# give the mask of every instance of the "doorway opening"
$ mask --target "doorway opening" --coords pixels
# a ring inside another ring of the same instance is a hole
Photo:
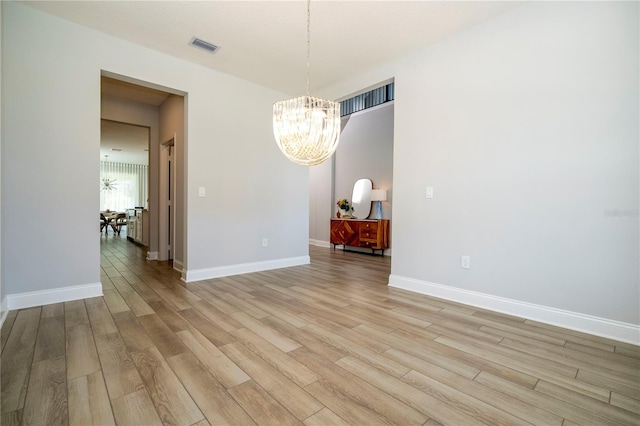
[[[108,72],[101,71],[101,119],[126,123],[149,128],[149,142],[146,154],[148,159],[148,195],[145,202],[132,207],[142,207],[145,234],[139,242],[145,249],[147,260],[173,260],[174,269],[181,271],[184,264],[185,215],[183,214],[185,202],[184,185],[184,172],[186,168],[186,158],[184,154],[186,148],[185,127],[186,93],[178,90]]]

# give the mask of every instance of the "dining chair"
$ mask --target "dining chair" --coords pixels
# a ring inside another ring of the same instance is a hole
[[[108,226],[109,222],[107,218],[105,217],[103,213],[100,213],[100,233],[102,233],[102,230],[105,229],[105,235],[108,231]]]
[[[118,213],[116,217],[112,221],[111,225],[115,232],[119,235],[121,231],[121,228],[127,224],[126,217],[125,213]]]

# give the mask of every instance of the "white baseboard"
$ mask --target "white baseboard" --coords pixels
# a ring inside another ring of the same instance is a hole
[[[16,294],[10,294],[6,296],[7,302],[7,308],[10,310],[20,309],[62,302],[94,297],[98,297],[103,295],[101,283],[72,286],[40,291],[29,292]]]
[[[313,239],[309,239],[309,244],[314,246],[330,248],[331,246],[330,242],[328,241],[317,240]]]
[[[640,345],[640,325],[631,324],[589,315],[500,297],[420,280],[390,274],[389,281],[389,286],[424,294],[481,308],[516,316],[548,324],[633,344]]]
[[[288,258],[265,261],[248,263],[201,269],[193,270],[182,270],[182,280],[186,282],[190,282],[241,274],[297,266],[310,264],[310,256],[299,256],[301,257]]]
[[[0,304],[0,313],[1,311],[0,320],[0,328],[1,328],[7,316],[9,311],[7,303],[7,298],[3,294]]]
[[[151,251],[147,252],[147,256],[146,259],[149,260],[158,260],[159,258],[159,254],[156,250],[156,252],[149,252]]]

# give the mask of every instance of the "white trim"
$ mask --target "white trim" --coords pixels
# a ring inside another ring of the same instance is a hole
[[[9,311],[6,296],[3,296],[1,301],[1,305],[0,310],[2,314],[0,318],[0,329],[5,321]]]
[[[182,273],[184,269],[184,266],[182,262],[174,259],[173,262],[173,269],[177,271]]]
[[[453,301],[477,307],[537,321],[548,324],[633,344],[640,345],[640,325],[632,324],[570,311],[514,300],[453,287],[396,275],[389,275],[389,286],[411,291]]]
[[[183,270],[182,275],[182,280],[186,282],[190,282],[235,275],[263,271],[290,267],[309,264],[311,260],[309,256],[296,257],[249,263],[224,266],[194,270]]]
[[[171,250],[171,257],[175,257],[176,219],[176,210],[177,206],[175,202],[176,189],[177,181],[176,182],[177,152],[176,148],[177,140],[177,135],[175,131],[171,137],[161,144],[158,158],[159,174],[159,214],[158,218],[159,222],[158,232],[159,244],[157,255],[154,260],[169,260],[169,250]],[[169,193],[173,194],[173,198],[171,201],[171,219],[169,219],[168,209],[169,205]],[[171,241],[168,240],[170,226],[172,231]],[[169,163],[172,167],[169,171]],[[168,154],[171,150],[171,156]],[[168,182],[170,176],[171,182]]]
[[[309,244],[315,246],[322,247],[331,248],[331,245],[329,241],[325,241],[313,239],[309,239]]]
[[[146,260],[158,260],[159,258],[159,252],[155,251],[155,252],[148,251],[147,254]]]
[[[103,296],[102,287],[101,283],[72,286],[40,291],[29,292],[10,295],[6,295],[7,303],[7,308],[10,310],[20,309],[32,307],[87,298]]]

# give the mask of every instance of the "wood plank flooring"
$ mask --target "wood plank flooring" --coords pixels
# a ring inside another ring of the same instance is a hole
[[[145,261],[143,249],[127,241],[123,235],[101,237],[102,297],[9,312],[1,331],[1,425],[50,425],[254,425],[481,425],[640,425],[640,351],[639,347],[387,287],[390,259],[315,247],[310,247],[311,265],[184,284],[166,262]]]

